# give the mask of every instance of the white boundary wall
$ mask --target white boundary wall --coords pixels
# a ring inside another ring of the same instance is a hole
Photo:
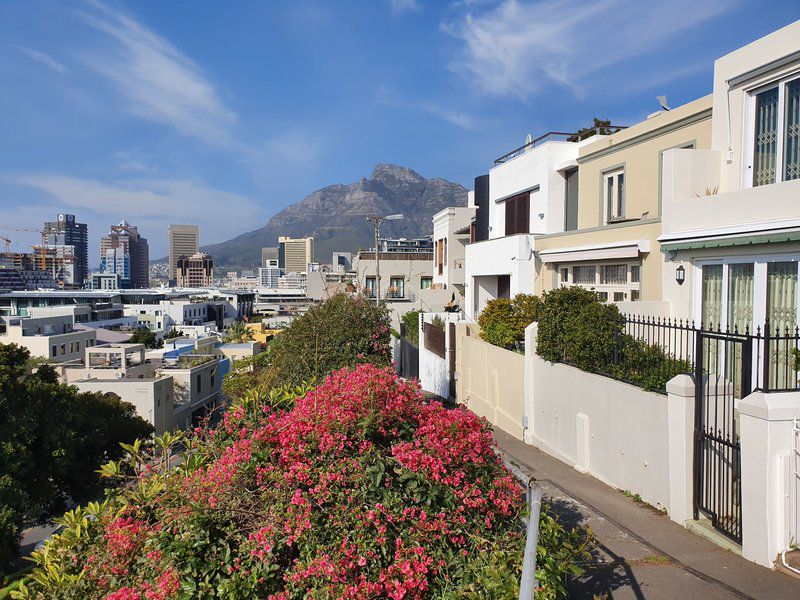
[[[455,343],[455,335],[452,340],[449,331],[449,324],[461,322],[460,313],[427,313],[422,313],[419,326],[419,378],[422,390],[432,393],[444,398],[450,398],[450,366],[448,358],[451,348]],[[423,323],[431,323],[435,317],[441,318],[445,324],[445,357],[442,358],[425,349],[425,344]]]

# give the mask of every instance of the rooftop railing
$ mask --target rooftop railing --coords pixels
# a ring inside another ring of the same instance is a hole
[[[623,129],[627,128],[627,126],[610,125],[586,130],[582,130],[578,132],[549,132],[532,140],[532,141],[502,156],[494,161],[495,165],[502,164],[527,152],[548,142],[554,141],[569,142],[577,142],[586,139],[595,135],[607,135],[615,133]]]

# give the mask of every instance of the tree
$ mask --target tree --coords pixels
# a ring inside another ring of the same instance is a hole
[[[254,340],[253,339],[253,334],[245,325],[242,321],[236,321],[227,328],[224,333],[224,338],[227,343],[242,343]]]
[[[389,341],[390,329],[387,309],[384,305],[379,306],[362,296],[351,296],[340,292],[321,304],[312,307],[303,315],[293,320],[290,326],[275,337],[267,348],[272,368],[276,370],[277,380],[281,383],[297,385],[305,381],[320,381],[333,370],[366,362],[383,366],[390,363],[390,352]]]
[[[163,342],[161,340],[157,340],[155,333],[145,327],[137,328],[129,340],[129,343],[139,343],[144,344],[146,348],[159,348],[163,346]]]
[[[26,525],[64,505],[66,498],[81,500],[90,499],[100,491],[99,477],[94,471],[108,460],[120,456],[122,451],[117,442],[131,443],[136,437],[149,436],[153,427],[135,414],[135,407],[116,398],[106,398],[98,394],[79,393],[76,388],[60,384],[52,367],[31,361],[28,350],[12,344],[0,344],[0,573],[16,558],[21,531]]]

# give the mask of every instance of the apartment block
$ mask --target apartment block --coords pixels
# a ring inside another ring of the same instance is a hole
[[[124,220],[117,225],[112,226],[109,233],[100,240],[100,258],[101,264],[106,260],[108,250],[115,250],[123,256],[127,254],[130,268],[128,281],[122,280],[122,287],[128,287],[134,289],[140,289],[149,287],[149,248],[147,240],[140,235],[136,226],[131,225]]]
[[[168,275],[169,279],[173,281],[177,279],[177,263],[179,258],[184,257],[190,257],[200,252],[199,239],[199,227],[196,225],[185,225],[171,224],[168,229],[169,243],[169,256]]]
[[[55,222],[45,222],[43,233],[43,243],[48,247],[69,246],[73,247],[74,263],[74,270],[72,274],[73,279],[69,283],[79,286],[83,286],[89,275],[88,258],[88,230],[86,224],[77,222],[74,214],[59,213]]]
[[[178,287],[195,288],[207,287],[213,285],[213,259],[209,254],[199,252],[190,256],[182,256],[177,259],[176,270],[176,283]]]
[[[278,237],[278,266],[287,273],[305,273],[307,270],[307,265],[313,262],[314,249],[313,242],[313,237],[300,238],[296,239],[288,237]]]
[[[93,329],[76,329],[73,325],[73,319],[69,314],[43,317],[3,317],[4,332],[0,335],[0,343],[13,344],[26,348],[32,356],[48,359],[57,362],[64,362],[83,358],[85,350],[92,347],[96,344],[97,336]]]

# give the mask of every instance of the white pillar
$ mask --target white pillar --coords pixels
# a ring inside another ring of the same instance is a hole
[[[538,334],[538,323],[534,322],[525,327],[525,350],[524,373],[524,405],[523,428],[523,438],[526,443],[530,444],[534,444],[534,438],[533,433],[534,429],[535,407],[535,380],[534,376],[535,362],[537,360],[536,349]]]
[[[692,378],[687,375],[678,375],[665,384],[668,395],[668,421],[669,459],[669,500],[668,513],[671,519],[683,526],[686,521],[693,518],[693,456],[695,387]]]
[[[755,392],[739,402],[742,474],[742,528],[743,535],[742,554],[745,558],[771,568],[778,554],[788,547],[790,534],[787,530],[787,502],[788,488],[786,461],[792,450],[792,429],[793,419],[800,419],[800,392],[771,393]],[[788,508],[796,511],[798,506]]]

